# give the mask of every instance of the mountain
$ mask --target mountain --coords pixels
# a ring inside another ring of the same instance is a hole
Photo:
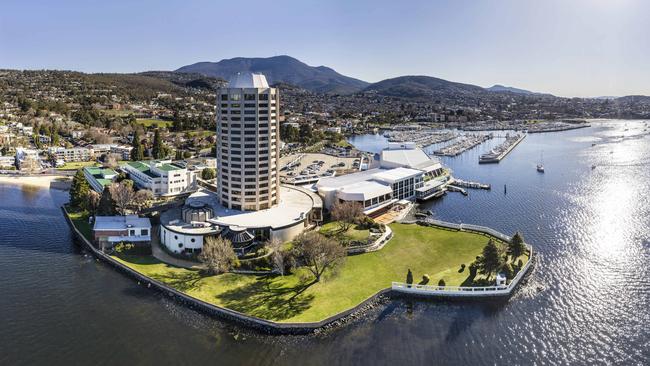
[[[402,76],[388,79],[372,84],[366,87],[362,92],[374,92],[381,95],[388,96],[412,98],[429,97],[446,97],[450,95],[472,97],[478,94],[487,94],[485,89],[475,85],[453,82],[437,78],[426,76]]]
[[[195,73],[207,76],[221,78],[228,80],[233,74],[243,71],[258,72],[263,73],[270,84],[282,82],[295,85],[314,92],[343,94],[354,93],[366,87],[369,83],[342,75],[330,68],[324,66],[312,67],[292,57],[285,55],[266,58],[248,58],[240,57],[222,60],[218,62],[200,62],[179,68],[174,72],[181,73]]]
[[[493,86],[485,89],[492,92],[509,92],[517,94],[527,94],[525,95],[538,94],[527,90],[511,87],[504,86],[502,85],[497,84]]]

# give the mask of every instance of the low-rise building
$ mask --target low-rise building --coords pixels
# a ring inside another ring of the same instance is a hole
[[[92,158],[94,153],[92,149],[83,147],[64,148],[62,147],[49,147],[49,153],[54,155],[57,160],[63,160],[66,162],[84,161],[88,161]]]
[[[106,186],[111,184],[116,178],[118,174],[114,170],[106,168],[92,167],[84,167],[83,171],[86,179],[92,189],[101,194]]]
[[[110,148],[110,153],[120,155],[122,161],[123,160],[130,160],[131,158],[131,152],[133,148],[132,146],[116,145],[111,145]]]
[[[115,244],[122,243],[131,243],[139,245],[150,245],[151,239],[151,221],[147,218],[141,218],[136,215],[127,215],[125,216],[96,216],[93,228],[93,239],[102,249],[107,248],[112,248]]]
[[[129,174],[129,177],[139,188],[151,190],[155,196],[171,196],[193,191],[197,189],[196,175],[194,171],[191,171],[180,165],[173,163],[169,160],[159,161],[158,160],[147,161],[129,162],[122,165],[122,169]]]

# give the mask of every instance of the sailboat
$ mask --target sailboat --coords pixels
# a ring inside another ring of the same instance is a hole
[[[539,163],[538,163],[536,168],[537,172],[544,173],[543,157],[543,151],[541,154],[541,158]]]

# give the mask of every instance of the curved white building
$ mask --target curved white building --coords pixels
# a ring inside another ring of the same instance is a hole
[[[219,169],[217,181],[219,200],[223,206],[232,209],[250,211],[267,209],[279,204],[280,184],[278,171],[279,153],[279,92],[274,88],[270,88],[263,74],[239,73],[231,78],[228,87],[217,89],[217,165]]]

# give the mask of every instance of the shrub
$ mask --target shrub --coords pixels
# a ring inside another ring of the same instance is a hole
[[[523,262],[520,258],[517,263],[518,268],[521,269],[523,266]]]
[[[422,279],[419,283],[419,285],[425,285],[429,283],[430,279],[429,275],[428,274],[424,274],[422,277]]]
[[[447,286],[446,285],[445,281],[443,280],[445,279],[440,279],[438,283],[438,286],[443,287]]]
[[[461,264],[460,269],[459,268],[458,273],[462,273],[465,269],[466,268],[465,264]]]

